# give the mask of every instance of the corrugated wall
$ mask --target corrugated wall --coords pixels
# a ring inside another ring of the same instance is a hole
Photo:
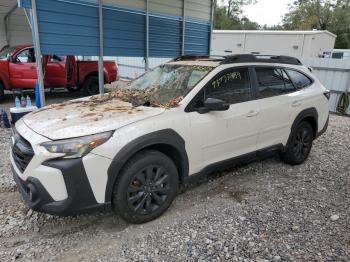
[[[37,0],[37,6],[40,38],[42,53],[47,54],[70,54],[90,56],[98,55],[99,51],[98,10],[96,0]],[[104,0],[103,4],[104,40],[104,55],[109,56],[133,56],[137,57],[146,55],[146,0],[123,1],[119,0]],[[183,0],[149,0],[149,57],[174,57],[182,54]],[[186,0],[185,9],[185,54],[209,54],[210,24],[211,1]]]
[[[350,60],[331,59],[309,58],[301,58],[304,64],[313,68],[314,73],[325,87],[331,91],[330,106],[330,112],[336,112],[336,108],[338,103],[339,97],[342,92],[350,92]],[[347,114],[350,114],[350,107],[347,112]]]

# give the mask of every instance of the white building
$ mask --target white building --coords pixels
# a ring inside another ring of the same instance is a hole
[[[225,55],[251,53],[271,55],[286,55],[298,57],[321,57],[324,55],[330,55],[334,47],[336,35],[328,31],[275,31],[253,30],[214,30],[212,36],[211,55]]]

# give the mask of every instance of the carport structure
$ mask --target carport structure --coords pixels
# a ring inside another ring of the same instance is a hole
[[[100,93],[104,93],[103,86],[104,82],[103,75],[103,56],[115,56],[144,57],[146,62],[146,69],[148,69],[148,57],[175,57],[188,54],[199,55],[209,55],[214,5],[214,0],[83,0],[19,0],[19,6],[25,9],[29,14],[33,38],[37,56],[54,54],[61,55],[99,56],[99,79]],[[42,102],[44,103],[43,75],[41,61],[37,58],[38,77]]]
[[[30,43],[32,42],[32,37],[31,32],[28,21],[29,17],[26,15],[25,10],[18,8],[17,0],[1,0],[0,3],[0,50],[7,46],[11,46]]]

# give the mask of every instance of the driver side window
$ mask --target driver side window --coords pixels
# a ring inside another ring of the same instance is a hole
[[[22,51],[18,54],[16,58],[18,62],[25,63],[34,63],[36,62],[35,57],[34,50],[33,48],[29,48]]]
[[[213,98],[220,99],[230,104],[235,104],[244,102],[252,100],[253,97],[252,92],[252,87],[250,82],[249,69],[247,68],[231,68],[221,73],[214,77],[212,81],[206,87],[204,91],[204,100],[208,98]]]

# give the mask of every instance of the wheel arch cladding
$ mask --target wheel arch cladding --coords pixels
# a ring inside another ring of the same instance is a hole
[[[304,121],[308,122],[311,126],[313,130],[313,136],[314,140],[317,136],[318,130],[318,113],[316,109],[316,108],[312,107],[314,108],[309,108],[304,110],[300,112],[294,121],[292,126],[291,131],[294,130],[297,125],[303,121]]]
[[[173,160],[177,168],[179,175],[180,183],[182,183],[188,175],[189,171],[189,167],[188,158],[185,147],[185,141],[178,133],[171,129],[163,129],[165,130],[156,131],[140,137],[130,142],[120,150],[114,158],[108,170],[108,177],[105,196],[106,202],[110,202],[112,198],[113,188],[116,181],[122,169],[127,161],[137,153],[143,150],[150,149],[159,151],[163,153]]]

